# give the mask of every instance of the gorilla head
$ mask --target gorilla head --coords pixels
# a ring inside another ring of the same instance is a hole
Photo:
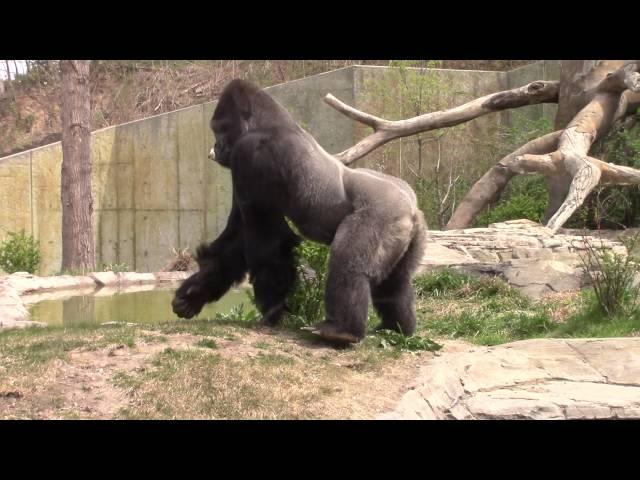
[[[416,330],[411,277],[422,255],[425,237],[425,225],[413,191],[405,181],[371,170],[348,168],[321,148],[309,133],[300,128],[287,111],[265,92],[243,80],[233,80],[223,91],[210,123],[216,140],[213,152],[215,161],[231,170],[233,189],[232,209],[226,227],[215,241],[198,249],[199,271],[187,279],[177,291],[173,303],[174,313],[189,319],[201,310],[205,303],[217,300],[235,283],[241,281],[248,272],[263,323],[271,325],[277,323],[286,309],[285,300],[296,279],[294,249],[300,240],[287,225],[286,218],[290,219],[306,238],[331,245],[328,277],[325,294],[326,320],[314,328],[314,332],[333,342],[359,342],[366,333],[369,297],[382,319],[382,327],[410,335]]]
[[[228,84],[223,91],[210,122],[210,127],[214,134],[216,141],[209,157],[225,167],[230,168],[230,156],[237,141],[250,130],[265,128],[294,123],[292,118],[269,96],[264,92],[248,82],[236,78]],[[263,115],[269,111],[269,115]]]

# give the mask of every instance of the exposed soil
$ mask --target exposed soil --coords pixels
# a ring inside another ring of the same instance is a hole
[[[151,362],[155,355],[166,350],[208,349],[195,345],[206,337],[190,334],[162,334],[152,331],[138,331],[145,340],[137,338],[134,348],[120,343],[95,350],[81,348],[70,351],[66,360],[54,359],[39,379],[26,385],[18,378],[0,384],[0,418],[66,419],[70,418],[93,419],[107,419],[118,418],[118,412],[132,405],[132,392],[117,386],[114,377],[121,373],[136,374],[154,368]],[[312,409],[320,418],[343,419],[369,419],[392,409],[414,382],[420,365],[432,353],[404,354],[400,358],[385,362],[380,371],[371,371],[359,368],[361,363],[351,350],[340,351],[310,340],[304,340],[292,333],[265,329],[261,331],[247,330],[232,339],[214,338],[217,348],[213,351],[223,357],[241,361],[264,353],[264,345],[271,345],[277,349],[277,354],[291,358],[303,369],[307,363],[330,357],[330,364],[343,369],[345,381],[339,383]]]

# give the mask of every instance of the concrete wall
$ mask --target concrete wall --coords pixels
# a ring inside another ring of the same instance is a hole
[[[208,159],[207,154],[215,141],[207,125],[216,105],[212,102],[93,132],[92,151],[97,264],[125,263],[135,271],[158,271],[171,259],[171,248],[195,247],[198,243],[216,238],[225,225],[231,202],[231,185],[229,172]],[[61,264],[61,216],[60,193],[61,147],[60,142],[0,159],[0,242],[11,231],[25,230],[39,240],[43,260],[39,274],[58,274]],[[268,88],[268,92],[280,101],[300,124],[310,132],[328,152],[337,153],[351,146],[368,133],[368,129],[341,115],[323,102],[324,94],[330,93],[347,103],[384,117],[387,107],[379,108],[371,86],[381,82],[388,73],[385,67],[348,67],[342,69]],[[446,99],[448,105],[455,105],[479,96],[557,74],[551,62],[544,62],[506,73],[444,70],[435,71],[453,88],[451,98]],[[423,151],[425,169],[432,165],[438,151],[444,152],[443,164],[452,159],[473,164],[478,155],[478,146],[469,140],[490,137],[500,123],[508,121],[508,114],[500,113],[473,120],[447,137],[439,147],[434,143],[424,146]],[[384,147],[358,162],[356,166],[368,166],[406,177],[409,165],[414,169],[416,152],[411,140],[401,140]],[[528,113],[534,116],[552,112],[533,106]]]
[[[356,67],[355,72],[356,108],[390,120],[401,119],[462,104],[481,96],[506,89],[509,82],[505,72],[430,69],[430,79],[422,80],[427,86],[423,88],[424,93],[436,91],[438,98],[421,98],[422,111],[411,111],[412,102],[405,98],[407,90],[398,85],[402,81],[397,71],[382,67]],[[406,137],[390,143],[376,150],[363,159],[357,161],[353,166],[365,166],[401,177],[413,184],[417,178],[431,175],[440,158],[440,167],[455,163],[482,170],[481,149],[473,139],[483,140],[492,137],[500,124],[506,121],[503,112],[478,118],[457,127],[430,132],[417,136]],[[361,138],[371,132],[367,126],[357,124],[357,138]],[[413,82],[421,81],[414,72]],[[437,141],[436,137],[442,133],[447,133]],[[418,91],[414,84],[413,91]],[[398,105],[405,105],[400,110]],[[418,138],[422,141],[419,147]]]

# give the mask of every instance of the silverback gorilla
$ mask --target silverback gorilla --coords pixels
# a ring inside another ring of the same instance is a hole
[[[211,120],[211,125],[216,141],[211,157],[222,166],[231,169],[233,189],[232,207],[226,228],[214,242],[199,246],[196,257],[200,270],[187,279],[176,292],[172,306],[179,317],[190,318],[199,313],[206,303],[217,300],[249,273],[263,325],[276,325],[286,310],[285,299],[297,278],[293,250],[301,240],[289,227],[285,218],[289,218],[302,234],[310,240],[330,245],[329,271],[325,294],[326,320],[311,329],[327,340],[336,343],[357,343],[365,337],[370,295],[382,322],[378,328],[397,330],[408,336],[414,333],[416,323],[411,278],[423,251],[426,233],[423,215],[418,208],[415,194],[407,183],[397,178],[364,168],[354,169],[345,166],[321,147],[310,134],[297,125],[288,112],[265,92],[245,81],[237,79],[229,83],[224,90]]]

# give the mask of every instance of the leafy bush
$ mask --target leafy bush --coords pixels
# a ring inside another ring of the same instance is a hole
[[[298,277],[293,289],[286,299],[290,315],[297,324],[309,325],[321,322],[325,318],[324,299],[324,293],[328,271],[328,262],[330,247],[305,240],[295,249]]]
[[[230,312],[217,312],[214,318],[217,323],[254,323],[258,321],[260,317],[259,313],[253,309],[244,310],[244,302],[231,308]],[[251,299],[253,302],[253,297]]]
[[[388,330],[381,330],[376,333],[376,338],[379,342],[379,346],[384,349],[389,349],[393,348],[402,351],[408,351],[412,352],[417,351],[439,351],[443,346],[430,339],[418,335],[407,337],[400,333]]]
[[[9,238],[0,245],[0,266],[6,273],[23,272],[35,273],[39,266],[40,260],[39,243],[30,235],[26,235],[23,230],[19,233],[11,232],[8,233]]]
[[[554,329],[549,336],[558,337],[574,337],[578,338],[593,337],[597,338],[635,336],[640,332],[640,308],[612,316],[603,317],[603,310],[593,290],[584,290],[580,297],[581,308]]]
[[[510,220],[523,219],[527,219],[541,223],[548,204],[548,195],[544,178],[540,176],[521,176],[513,179],[504,195],[505,199],[492,208],[478,215],[474,225],[484,226],[494,223]]]
[[[634,284],[635,277],[640,272],[640,268],[635,257],[631,254],[640,242],[640,234],[620,240],[627,247],[628,255],[615,253],[608,249],[601,246],[594,246],[592,242],[585,239],[587,247],[585,255],[581,257],[584,270],[591,280],[592,288],[601,310],[606,316],[611,317],[621,313],[631,313],[637,309],[637,302],[640,291],[640,286]]]

